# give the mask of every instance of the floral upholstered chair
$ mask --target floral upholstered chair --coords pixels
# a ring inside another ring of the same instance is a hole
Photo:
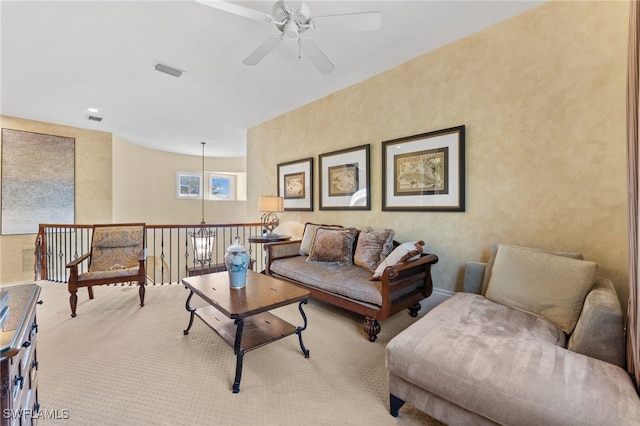
[[[145,241],[145,223],[140,223],[123,224],[94,225],[90,252],[83,255],[65,266],[71,269],[68,284],[70,295],[71,316],[76,317],[77,299],[77,289],[81,287],[88,287],[89,298],[93,300],[93,293],[92,286],[137,281],[139,286],[140,307],[144,306],[145,286],[146,282],[145,261],[146,254]],[[79,272],[79,266],[88,259],[88,272]]]

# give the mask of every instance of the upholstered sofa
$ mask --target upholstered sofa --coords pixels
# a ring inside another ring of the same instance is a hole
[[[405,309],[415,317],[421,308],[420,301],[432,294],[432,284],[430,267],[439,260],[435,255],[422,253],[423,241],[415,241],[402,244],[394,241],[394,231],[390,229],[375,230],[371,228],[358,229],[307,223],[301,240],[269,243],[265,245],[267,253],[265,273],[309,290],[313,298],[326,302],[365,316],[364,330],[371,342],[375,341],[381,328],[379,321]]]
[[[624,368],[624,317],[612,281],[596,275],[597,264],[582,260],[579,254],[557,253],[515,246],[499,245],[492,248],[489,263],[468,263],[465,275],[465,289],[480,293],[457,293],[393,338],[386,347],[391,415],[397,416],[405,401],[435,418],[449,425],[486,424],[519,425],[640,425],[640,401],[630,378]]]

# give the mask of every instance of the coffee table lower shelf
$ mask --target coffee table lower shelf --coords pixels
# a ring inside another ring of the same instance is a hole
[[[298,328],[269,312],[259,314],[246,318],[243,320],[240,348],[244,353],[283,338],[297,333]],[[235,348],[238,328],[237,325],[238,320],[229,319],[218,310],[212,306],[205,307],[196,309],[195,314],[197,316],[220,336],[226,343]]]

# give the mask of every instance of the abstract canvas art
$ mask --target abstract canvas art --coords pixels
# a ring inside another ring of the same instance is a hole
[[[39,223],[58,224],[73,224],[75,208],[75,139],[66,137],[7,129],[2,129],[2,224],[1,231],[2,235],[37,233]]]

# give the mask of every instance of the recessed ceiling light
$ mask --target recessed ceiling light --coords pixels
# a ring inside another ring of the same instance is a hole
[[[185,71],[163,64],[159,63],[155,63],[154,68],[158,71],[176,77],[180,77],[184,72]]]

